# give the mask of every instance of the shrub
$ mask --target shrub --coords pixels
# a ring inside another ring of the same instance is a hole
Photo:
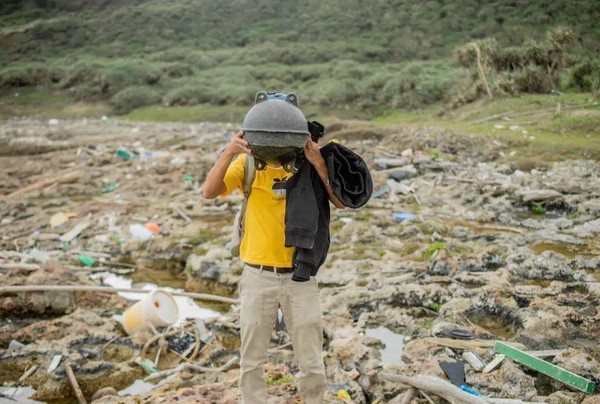
[[[61,70],[38,63],[32,63],[22,66],[14,66],[8,67],[0,71],[0,87],[3,88],[19,87],[45,85],[58,82],[62,74]]]
[[[132,86],[120,91],[112,98],[111,103],[115,112],[118,114],[125,114],[138,107],[154,104],[160,101],[161,97],[160,91],[156,88],[148,86]]]
[[[568,73],[567,83],[567,87],[581,91],[596,92],[600,90],[600,59],[595,59],[586,58],[571,68]]]

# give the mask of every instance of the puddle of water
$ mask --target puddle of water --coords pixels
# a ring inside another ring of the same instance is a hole
[[[159,386],[139,379],[132,384],[126,388],[118,392],[118,395],[121,397],[129,395],[137,395],[144,394],[150,391]]]
[[[553,280],[541,279],[521,279],[523,280],[519,280],[518,284],[521,285],[535,286],[539,286],[542,288],[548,288]]]
[[[0,387],[0,403],[16,403],[23,404],[21,403],[31,404],[44,403],[44,402],[28,399],[37,391],[31,387],[24,386],[22,387]]]
[[[198,318],[205,319],[218,317],[222,314],[216,311],[201,307],[192,299],[188,297],[178,296],[173,296],[178,305],[180,314],[180,319],[175,325],[181,324],[186,319],[193,319]],[[103,284],[117,288],[132,288],[133,280],[108,272],[99,272],[91,275],[92,280],[102,279]],[[146,295],[141,293],[130,293],[124,292],[118,294],[129,300],[139,301]],[[142,289],[149,290],[154,290],[159,288],[156,284],[149,283],[145,283],[140,285]],[[159,287],[170,292],[183,292],[184,290],[180,288],[166,287]]]
[[[578,256],[593,256],[594,254],[590,247],[586,245],[582,246],[571,245],[567,244],[551,242],[538,242],[529,245],[528,247],[532,250],[538,255],[545,251],[552,251],[560,254],[564,256],[569,259],[574,259]]]
[[[516,334],[517,330],[515,326],[506,323],[498,319],[498,316],[493,316],[485,314],[473,314],[475,315],[468,316],[469,320],[479,326],[491,333],[506,340],[508,340]]]
[[[381,350],[382,363],[384,366],[391,365],[398,365],[402,363],[401,357],[404,346],[404,335],[393,332],[387,328],[382,326],[380,327],[365,330],[366,336],[378,339],[383,342],[385,347]]]
[[[600,271],[595,270],[591,269],[586,269],[586,273],[596,279],[597,282],[600,282]]]

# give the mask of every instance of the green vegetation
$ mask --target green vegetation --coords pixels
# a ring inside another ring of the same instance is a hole
[[[212,241],[219,236],[218,232],[208,228],[206,229],[202,229],[194,236],[187,240],[187,243],[196,246]]]
[[[287,374],[286,375],[282,375],[278,378],[274,378],[269,376],[266,377],[266,385],[270,387],[293,382],[295,378],[291,375]]]
[[[531,211],[535,214],[539,215],[543,215],[545,212],[545,208],[541,205],[534,205],[531,207]]]
[[[435,252],[443,250],[446,246],[447,245],[443,242],[439,242],[439,241],[430,245],[425,251],[425,256],[427,259],[431,259]]]
[[[475,0],[411,2],[407,0],[345,0],[297,2],[290,0],[237,3],[232,0],[135,1],[47,0],[24,1],[10,0],[0,3],[0,89],[12,91],[26,87],[67,94],[75,101],[88,103],[107,102],[115,113],[124,114],[140,106],[155,106],[248,105],[259,88],[298,92],[302,103],[335,109],[353,108],[384,119],[385,112],[396,109],[422,110],[436,104],[458,106],[481,97],[482,85],[476,74],[472,41],[479,43],[486,73],[496,95],[546,91],[555,87],[561,90],[598,92],[600,65],[597,55],[600,48],[600,10],[594,0],[574,2],[536,0],[520,4],[496,0],[483,3]],[[156,107],[142,113],[142,119],[159,111]],[[181,120],[194,119],[185,113]]]
[[[441,310],[441,306],[440,304],[436,302],[431,302],[429,306],[430,309],[435,311],[438,312]]]

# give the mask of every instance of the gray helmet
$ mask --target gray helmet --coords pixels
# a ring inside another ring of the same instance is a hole
[[[254,157],[265,162],[275,162],[285,165],[293,161],[296,155],[305,146],[309,134],[307,121],[304,115],[297,105],[297,97],[294,93],[286,94],[259,91],[256,95],[255,104],[246,115],[243,121],[242,128],[244,132],[244,138],[248,143]]]

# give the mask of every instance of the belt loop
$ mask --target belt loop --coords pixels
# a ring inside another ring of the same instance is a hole
[[[273,266],[273,272],[276,274],[278,274],[277,269],[277,267],[275,266]]]

